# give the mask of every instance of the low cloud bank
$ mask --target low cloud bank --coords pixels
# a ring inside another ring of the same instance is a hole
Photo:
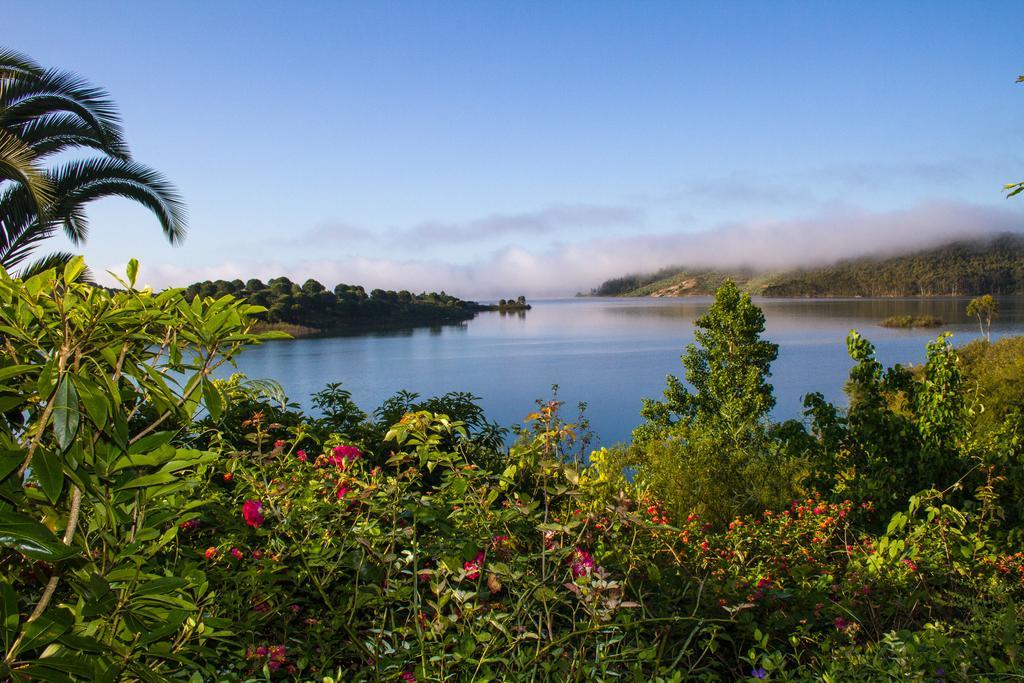
[[[443,291],[470,299],[513,296],[562,296],[587,291],[609,278],[680,264],[699,267],[750,267],[766,269],[819,265],[844,258],[901,253],[935,246],[954,240],[1024,230],[1024,211],[1018,208],[1005,208],[946,202],[929,202],[904,210],[872,212],[846,206],[834,206],[800,219],[732,223],[701,232],[604,237],[537,250],[508,245],[464,266],[436,260],[355,258],[344,260],[308,259],[295,262],[229,262],[208,266],[143,264],[142,279],[156,287],[186,284],[204,279],[267,278],[284,275],[300,283],[311,276],[329,287],[342,282],[373,288]]]

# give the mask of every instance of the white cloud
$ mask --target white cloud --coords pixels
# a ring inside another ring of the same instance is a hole
[[[698,266],[748,266],[765,269],[822,264],[842,258],[909,251],[932,246],[958,238],[1021,230],[1024,225],[1024,212],[1018,209],[988,207],[952,202],[927,202],[905,210],[872,212],[847,206],[831,206],[805,218],[730,223],[702,232],[603,237],[536,250],[510,245],[464,265],[420,258],[352,258],[343,260],[307,259],[291,262],[270,260],[246,263],[234,261],[204,266],[143,264],[142,280],[155,286],[182,285],[204,279],[262,278],[285,275],[300,283],[311,276],[330,287],[340,281],[372,288],[446,291],[462,297],[535,296],[568,295],[591,288],[608,278],[679,264]]]

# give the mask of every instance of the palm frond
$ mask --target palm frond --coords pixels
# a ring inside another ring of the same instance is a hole
[[[105,197],[119,196],[131,199],[150,209],[158,219],[165,237],[174,245],[183,241],[187,228],[187,218],[184,203],[174,186],[159,173],[141,164],[115,159],[95,158],[69,162],[50,173],[57,198],[50,212],[51,219],[62,221],[69,238],[77,243],[84,238],[87,225],[80,208],[88,202]]]
[[[4,188],[0,195],[0,265],[10,271],[27,258],[38,244],[52,236],[56,228],[52,220],[40,221],[36,207],[26,189],[21,184]]]
[[[94,129],[75,115],[62,112],[48,114],[31,120],[13,128],[18,138],[33,149],[38,159],[74,148],[90,148],[106,152],[105,142],[96,136]]]
[[[17,51],[6,48],[0,48],[0,79],[7,78],[14,76],[32,76],[41,75],[44,71],[40,66],[27,56]]]
[[[16,75],[3,80],[4,87],[0,91],[0,127],[9,129],[23,125],[36,118],[51,114],[68,113],[79,117],[84,124],[92,128],[97,140],[102,141],[104,150],[112,156],[123,159],[129,158],[116,108],[105,92],[71,73],[55,70],[49,70],[37,75]]]
[[[53,189],[43,170],[37,163],[38,159],[31,147],[17,137],[0,128],[0,180],[10,180],[24,187],[38,214],[42,213],[53,198]]]
[[[54,252],[31,262],[19,271],[18,276],[24,280],[52,268],[61,269],[77,255],[67,252]]]

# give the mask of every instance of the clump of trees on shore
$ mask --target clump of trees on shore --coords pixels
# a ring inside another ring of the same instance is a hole
[[[469,319],[487,307],[440,292],[414,294],[406,290],[399,291],[375,289],[368,292],[360,285],[338,284],[331,291],[315,279],[308,279],[300,285],[285,277],[277,277],[265,283],[258,279],[205,281],[189,285],[185,290],[186,296],[215,297],[230,295],[267,309],[259,318],[269,324],[282,324],[312,328],[320,332],[329,332],[357,326],[397,324],[425,324],[455,322]]]

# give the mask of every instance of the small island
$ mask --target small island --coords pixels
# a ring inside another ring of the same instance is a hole
[[[533,307],[526,302],[525,296],[520,295],[517,299],[500,299],[497,304],[482,305],[480,310],[498,311],[503,312],[524,311],[529,310]]]
[[[880,323],[881,327],[910,329],[915,328],[931,328],[938,327],[946,323],[942,320],[934,316],[928,315],[913,316],[911,315],[897,315],[888,317]]]
[[[523,296],[513,299],[502,299],[496,304],[483,304],[458,298],[443,291],[415,294],[407,290],[372,289],[368,294],[363,286],[342,283],[329,290],[315,279],[307,279],[301,286],[284,276],[264,282],[258,279],[204,281],[191,284],[184,291],[189,300],[195,296],[217,298],[230,295],[266,308],[266,312],[258,316],[257,331],[283,331],[295,338],[345,333],[370,328],[402,328],[462,323],[483,311],[520,312],[531,309]]]

